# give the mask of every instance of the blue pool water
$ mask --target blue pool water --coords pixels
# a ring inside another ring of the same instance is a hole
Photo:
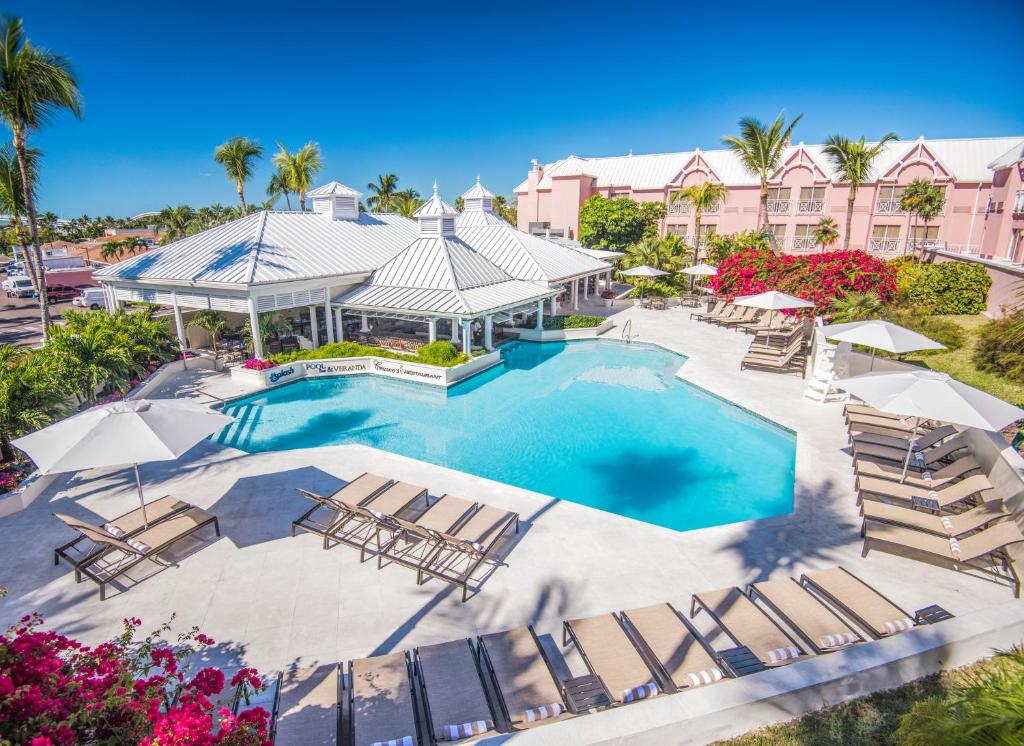
[[[787,513],[793,509],[795,435],[674,377],[685,358],[657,347],[595,340],[564,343],[513,343],[503,348],[503,363],[445,391],[430,386],[367,376],[309,379],[229,403],[224,409],[239,419],[219,436],[219,442],[251,452],[355,443],[375,447],[673,529],[686,530]]]

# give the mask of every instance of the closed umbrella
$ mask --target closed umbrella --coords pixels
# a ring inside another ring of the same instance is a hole
[[[660,269],[646,265],[641,265],[636,267],[621,271],[621,274],[625,276],[645,278],[650,278],[668,275],[669,273]],[[643,289],[641,289],[641,300],[643,297]]]
[[[29,455],[42,474],[69,472],[102,467],[133,466],[144,520],[147,526],[146,506],[138,467],[140,463],[176,459],[200,441],[233,422],[234,418],[188,400],[147,400],[142,399],[115,402],[92,408],[13,441],[14,445]]]
[[[876,350],[880,349],[897,354],[921,350],[946,349],[945,346],[917,332],[881,319],[869,320],[829,325],[822,328],[826,338],[864,345],[873,348],[869,370],[873,369]]]
[[[1024,410],[959,381],[944,373],[924,369],[887,372],[874,372],[836,381],[833,385],[861,399],[879,410],[893,414],[915,417],[915,433],[921,419],[932,419],[996,432],[1009,424],[1024,417]],[[906,475],[913,451],[913,439],[909,441],[902,477]]]

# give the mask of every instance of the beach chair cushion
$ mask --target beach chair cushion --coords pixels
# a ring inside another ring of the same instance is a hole
[[[798,658],[801,654],[800,649],[794,645],[791,645],[769,650],[764,653],[769,665],[777,665],[786,661]]]
[[[415,746],[415,740],[413,736],[403,736],[403,737],[386,741],[377,741],[372,743],[371,746]]]
[[[723,673],[718,667],[710,667],[712,668],[699,671],[686,673],[685,676],[688,681],[690,687],[696,687],[720,681],[725,677]]]
[[[520,715],[520,721],[528,723],[538,722],[556,717],[566,711],[563,704],[556,702],[548,704],[524,710]]]
[[[656,696],[659,690],[657,685],[652,681],[642,685],[628,688],[623,691],[621,697],[622,701],[627,702],[631,702]]]
[[[481,636],[480,643],[489,663],[512,724],[533,722],[556,717],[566,711],[557,681],[531,628],[524,627]]]

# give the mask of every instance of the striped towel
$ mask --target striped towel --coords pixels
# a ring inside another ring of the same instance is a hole
[[[658,692],[658,686],[653,682],[649,682],[645,684],[624,690],[621,697],[624,702],[631,702],[655,696]]]
[[[915,624],[913,620],[909,618],[903,618],[885,622],[882,626],[890,636],[899,632],[906,631],[913,628]]]
[[[923,471],[921,475],[921,479],[922,479],[930,484],[933,480],[933,474],[929,471]]]
[[[793,645],[767,651],[765,655],[770,665],[774,665],[792,659],[796,659],[801,655],[800,649]]]
[[[520,718],[527,723],[531,723],[556,717],[566,710],[561,703],[553,703],[524,710]]]
[[[493,723],[488,720],[481,720],[459,724],[451,724],[443,726],[442,731],[442,736],[443,740],[454,741],[485,733],[493,728]]]
[[[960,545],[958,541],[954,536],[949,538],[950,549],[955,559],[959,560],[961,557],[961,549]]]
[[[403,736],[403,737],[386,741],[381,741],[373,742],[370,746],[414,746],[414,740],[412,736]]]
[[[119,538],[125,534],[123,530],[118,527],[114,525],[109,523],[105,523],[102,527],[104,531],[117,538]]]
[[[819,639],[821,649],[836,648],[853,644],[859,641],[859,638],[851,632],[843,632],[839,633],[822,635]]]
[[[918,466],[922,467],[927,463],[923,454],[917,451],[912,451],[911,456],[911,462]]]
[[[691,688],[716,682],[722,680],[724,676],[722,672],[716,667],[695,672],[686,673],[684,676],[690,683],[687,685]]]
[[[145,554],[151,551],[151,547],[143,542],[132,539],[127,539],[125,543],[140,554]]]
[[[947,516],[943,516],[941,519],[941,524],[947,532],[952,532],[954,529],[954,523],[951,518]]]

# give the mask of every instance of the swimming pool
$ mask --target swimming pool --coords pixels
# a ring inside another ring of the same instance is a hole
[[[656,346],[590,340],[561,343],[513,342],[502,349],[502,364],[445,390],[430,386],[367,376],[307,379],[226,404],[225,410],[239,419],[218,437],[219,442],[250,452],[280,450],[340,444],[363,444],[677,530],[686,530],[782,514],[792,511],[795,455],[795,434],[674,377],[685,358]]]

